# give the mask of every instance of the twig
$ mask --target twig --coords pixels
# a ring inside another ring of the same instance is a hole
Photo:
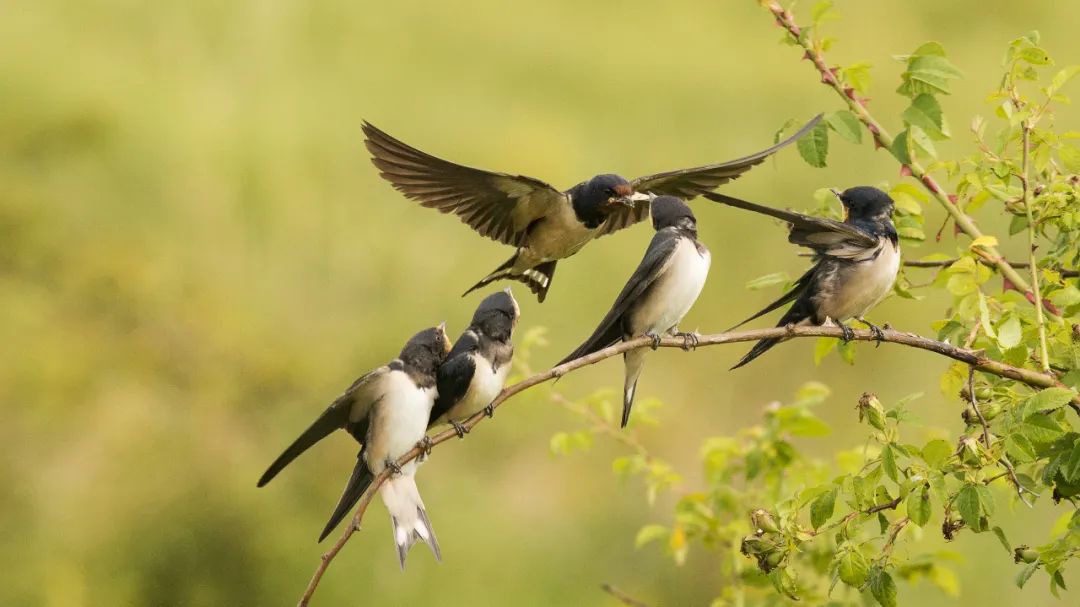
[[[1019,498],[1024,504],[1030,508],[1034,505],[1026,499],[1024,495],[1025,491],[1032,493],[1035,497],[1039,497],[1039,494],[1024,488],[1021,484],[1011,463],[1008,459],[1006,455],[1003,454],[999,461],[1002,466],[1006,468],[1006,473],[1009,477],[1017,493]]]
[[[893,343],[928,351],[968,364],[981,371],[1014,380],[1036,388],[1065,387],[1055,377],[1040,372],[1013,366],[987,357],[980,351],[966,349],[913,334],[885,328],[879,336],[866,329],[850,329],[854,341],[878,341]],[[553,380],[582,367],[586,367],[628,351],[650,346],[653,340],[647,336],[640,336],[533,375],[504,389],[492,402],[492,408],[498,408],[510,398],[537,385]],[[771,338],[827,337],[841,338],[844,332],[837,326],[790,326],[727,332],[699,336],[698,347],[753,341]],[[352,522],[334,547],[324,555],[300,603],[306,605],[329,564],[359,526],[372,495],[377,492],[390,473],[389,467],[375,477],[354,516]],[[459,437],[455,429],[448,429],[431,436],[431,447]],[[683,349],[686,343],[682,337],[664,337],[659,342],[658,347]],[[423,451],[418,445],[400,457],[396,462],[402,466],[421,455]],[[488,417],[480,412],[462,422],[467,429],[471,429]],[[1069,405],[1080,414],[1080,396],[1076,396]]]
[[[949,258],[951,259],[922,261],[920,260],[906,260],[902,263],[905,267],[920,268],[939,268],[948,267],[959,261],[959,258]],[[1064,278],[1073,278],[1080,277],[1080,271],[1058,267],[1053,269]],[[1031,267],[1029,262],[1008,262],[1015,268],[1027,269]]]
[[[607,583],[602,583],[601,589],[612,596],[621,603],[630,607],[649,607],[648,604],[632,597],[611,584]]]
[[[969,365],[968,384],[968,394],[971,406],[978,418],[982,426],[984,441],[987,449],[989,450],[991,446],[991,441],[988,424],[980,409],[979,408],[974,389],[974,378],[975,368]]]
[[[1030,137],[1032,125],[1028,120],[1024,120],[1021,125],[1022,131],[1022,174],[1020,178],[1023,190],[1023,197],[1027,219],[1027,230],[1029,245],[1029,253],[1032,287],[1036,301],[1042,302],[1040,288],[1036,254],[1036,240],[1032,193],[1029,184]],[[1036,305],[1036,318],[1040,343],[1040,363],[1044,372],[1050,372],[1050,362],[1048,348],[1046,325],[1042,305]],[[1014,97],[1014,102],[1020,110],[1019,102]]]
[[[820,48],[816,47],[810,37],[801,35],[802,29],[795,22],[793,14],[782,7],[778,0],[763,0],[762,4],[771,12],[777,24],[785,30],[796,45],[803,49],[805,58],[809,60],[820,74],[821,82],[834,90],[871,134],[877,146],[891,151],[894,139],[869,112],[864,99],[860,98],[852,87],[842,85],[838,78],[836,68],[830,68]],[[936,181],[916,159],[901,166],[922,184],[953,219],[958,228],[974,240],[984,236],[971,217],[966,214],[950,198]],[[1036,298],[1031,287],[1019,272],[992,246],[981,246],[974,251],[990,263],[1037,307],[1046,303]]]

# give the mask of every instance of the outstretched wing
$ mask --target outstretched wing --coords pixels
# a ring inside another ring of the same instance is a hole
[[[777,218],[787,222],[791,225],[788,240],[792,243],[812,249],[819,255],[841,258],[856,258],[867,250],[876,248],[879,244],[878,238],[850,224],[825,218],[811,216],[756,204],[721,193],[707,193],[705,197],[716,202]]]
[[[371,408],[381,395],[379,388],[379,381],[389,370],[385,365],[359,378],[320,415],[268,468],[257,483],[260,488],[271,480],[286,466],[302,453],[335,430],[346,428],[358,441],[363,441],[366,433]]]
[[[819,123],[822,118],[820,114],[807,123],[790,137],[764,150],[731,161],[692,168],[664,172],[637,178],[630,183],[636,192],[675,196],[685,200],[689,200],[713,191],[718,187],[740,176],[776,152],[798,140]],[[641,200],[632,208],[628,207],[621,209],[610,215],[601,228],[600,235],[608,234],[643,220],[649,215],[649,203]]]
[[[482,235],[508,245],[519,246],[530,223],[540,218],[557,205],[568,203],[566,196],[545,182],[526,176],[518,176],[472,168],[437,158],[408,145],[365,122],[362,127],[366,137],[365,144],[372,156],[372,162],[380,171],[380,175],[407,197],[419,201],[422,206],[457,215],[461,220]]]
[[[613,344],[623,337],[622,319],[631,309],[632,305],[642,297],[653,284],[668,268],[678,245],[680,236],[674,228],[664,228],[656,233],[639,265],[617,297],[611,308],[588,339],[570,354],[558,363],[560,365],[599,350]]]

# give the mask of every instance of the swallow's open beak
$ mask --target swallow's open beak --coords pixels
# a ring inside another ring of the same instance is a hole
[[[833,193],[838,199],[842,200],[842,192],[839,190],[835,188],[829,188],[829,191]]]

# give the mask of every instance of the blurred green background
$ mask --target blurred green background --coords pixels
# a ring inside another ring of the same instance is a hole
[[[404,199],[378,178],[361,143],[363,118],[430,152],[472,165],[534,175],[564,188],[599,171],[639,174],[724,160],[765,147],[783,121],[839,107],[756,2],[431,2],[34,0],[0,5],[0,404],[0,482],[0,605],[267,605],[294,603],[324,548],[314,541],[352,466],[356,446],[342,434],[311,451],[266,489],[254,483],[268,462],[358,374],[392,358],[410,333],[445,319],[457,336],[481,295],[457,296],[511,253],[455,221]],[[669,520],[666,503],[650,509],[637,482],[620,483],[609,471],[613,445],[564,460],[548,455],[549,435],[576,422],[569,413],[540,399],[521,399],[464,441],[437,450],[419,478],[446,560],[438,566],[421,546],[400,573],[381,503],[327,574],[316,604],[612,604],[597,588],[605,580],[657,605],[704,604],[719,591],[715,558],[696,549],[678,570],[655,549],[633,550],[633,535],[644,522]],[[833,357],[814,368],[811,339],[786,344],[741,372],[727,373],[743,346],[652,355],[639,392],[664,398],[663,425],[642,432],[642,440],[687,473],[687,489],[695,488],[699,442],[756,422],[763,405],[816,378],[835,390],[823,415],[837,429],[834,438],[801,443],[821,457],[866,438],[852,410],[859,393],[872,389],[887,400],[923,390],[913,408],[927,426],[959,431],[958,407],[937,390],[943,360],[897,347],[862,348],[854,370]],[[828,26],[840,39],[831,59],[874,63],[873,110],[895,126],[899,64],[890,58],[932,38],[943,43],[967,77],[943,103],[957,138],[938,147],[944,157],[973,150],[965,125],[995,84],[1005,43],[1029,29],[1040,29],[1047,50],[1064,62],[1080,59],[1073,12],[1067,3],[914,0],[866,2],[838,1],[844,20]],[[743,289],[758,274],[804,267],[775,223],[698,201],[702,240],[715,252],[711,280],[684,326],[715,332],[746,316],[776,295]],[[550,345],[533,353],[537,366],[557,360],[590,331],[640,257],[652,230],[642,225],[594,243],[560,269],[547,304],[540,306],[518,285],[525,327],[550,326]],[[890,156],[834,140],[829,169],[810,169],[789,149],[731,185],[728,191],[770,204],[808,208],[814,188],[894,181],[898,168]],[[956,568],[972,604],[1051,604],[1041,583],[1019,595],[1011,583],[1015,570],[991,535],[963,534],[951,547],[967,556]],[[872,317],[923,333],[947,302],[935,295],[920,302],[890,299]],[[559,387],[572,398],[621,381],[621,366],[614,360],[564,379]],[[1015,541],[1044,542],[1056,510],[1018,510],[1005,529]],[[901,598],[938,606],[951,601],[928,586],[901,587]],[[957,246],[948,238],[906,252],[915,257]],[[926,231],[935,232],[942,214],[931,208]]]

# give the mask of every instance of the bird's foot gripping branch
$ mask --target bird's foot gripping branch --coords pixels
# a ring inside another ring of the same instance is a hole
[[[921,501],[926,477],[920,476],[927,465],[939,466],[935,474],[948,479],[946,486],[935,488],[925,505],[944,509],[956,531],[973,520],[971,509],[952,504],[969,485],[980,496],[987,495],[979,489],[1002,477],[991,471],[1002,468],[1007,453],[1015,472],[1006,481],[1034,496],[1036,492],[1037,472],[1049,459],[1071,457],[1061,444],[1066,437],[1075,437],[1063,409],[1080,407],[1080,396],[1063,386],[1057,377],[987,357],[985,353],[905,332],[885,328],[879,336],[869,330],[852,330],[852,341],[881,341],[931,352],[953,360],[953,368],[978,370],[974,390],[984,398],[982,412],[990,417],[997,438],[988,446],[960,441],[960,451],[941,439],[918,449],[900,440],[893,428],[903,421],[903,402],[886,411],[875,399],[860,408],[860,417],[878,431],[875,439],[882,444],[880,454],[859,465],[883,484],[886,477],[895,484],[889,495],[899,494],[908,502],[913,490]],[[678,479],[668,466],[650,454],[642,444],[617,430],[612,407],[603,405],[604,398],[589,397],[578,403],[558,394],[548,394],[551,399],[579,412],[597,407],[598,413],[589,413],[589,433],[603,432],[634,450],[632,456],[616,463],[616,470],[647,472],[652,495]],[[785,468],[798,457],[784,435],[816,434],[824,424],[811,415],[804,401],[793,414],[770,413],[786,420],[775,428],[771,446],[766,448],[763,443],[744,453],[745,462],[726,470],[725,475],[746,474],[749,481],[782,462]],[[643,335],[538,373],[528,374],[503,390],[490,405],[493,410],[505,404],[510,398],[572,372],[626,352],[653,346],[653,338]],[[841,328],[833,326],[802,326],[748,330],[698,335],[696,356],[709,346],[756,341],[772,338],[818,338],[834,343],[844,336]],[[299,604],[307,605],[330,564],[360,526],[370,501],[390,475],[389,467],[376,476],[359,501],[351,522],[334,545],[324,554]],[[779,519],[777,532],[810,541],[821,525],[807,526],[799,521],[799,509],[811,503],[805,498],[813,493],[812,517],[817,522],[826,508],[818,497],[831,494],[835,501],[844,489],[839,486],[802,492],[800,507],[769,515]],[[785,548],[780,557],[764,557],[770,579],[787,594],[797,592],[786,565],[804,557],[792,548]],[[861,507],[830,525],[829,529],[871,520],[883,510],[873,487],[860,484]],[[686,558],[687,541],[698,537],[713,545],[714,535],[678,526],[670,531],[669,543],[678,560]],[[397,460],[400,467],[459,435],[453,427],[433,435]],[[539,342],[535,328],[523,341],[515,358],[520,369],[527,365],[529,344]],[[863,576],[878,575],[879,584],[892,584],[888,577],[889,561],[874,570],[864,567]],[[657,347],[684,349],[684,337],[662,337]],[[489,417],[482,410],[462,422],[463,427],[470,430]],[[658,526],[645,527],[638,538],[639,544],[660,536]],[[585,441],[552,440],[553,449],[564,451]],[[1007,442],[1006,435],[1020,441],[1030,452],[1013,454],[1017,447]],[[648,419],[651,402],[646,401],[634,417]],[[998,393],[995,388],[995,380],[1009,380],[1007,392]],[[852,555],[853,544],[839,558],[857,561],[852,566],[858,568],[858,557]],[[716,438],[710,445],[732,445],[738,440]],[[897,524],[890,547],[910,520]],[[1065,489],[1067,481],[1064,473],[1051,479]],[[992,503],[977,512],[980,519],[993,510]],[[850,483],[862,483],[863,475],[852,475]],[[776,545],[782,539],[779,535],[764,539]],[[959,486],[952,481],[959,476],[965,479]],[[821,389],[813,386],[807,389],[817,395]],[[889,509],[900,508],[899,501]],[[976,532],[985,529],[974,525]],[[698,508],[692,504],[679,506]],[[922,464],[913,460],[922,457]]]

